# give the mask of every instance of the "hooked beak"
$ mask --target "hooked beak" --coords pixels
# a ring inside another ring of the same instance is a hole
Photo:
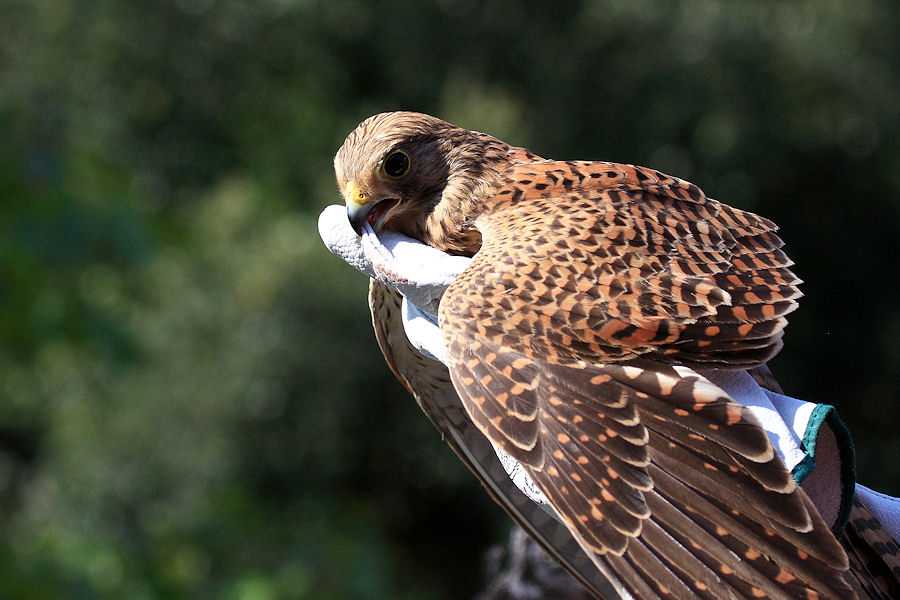
[[[372,199],[351,181],[347,184],[344,194],[347,211],[348,219],[353,229],[358,235],[362,235],[363,226],[368,221],[374,231],[378,232],[391,210],[399,204],[399,200],[394,198],[379,200]]]
[[[346,200],[348,219],[353,229],[358,235],[362,235],[362,228],[367,219],[369,214],[374,207],[374,203],[365,204],[361,204],[351,200]]]

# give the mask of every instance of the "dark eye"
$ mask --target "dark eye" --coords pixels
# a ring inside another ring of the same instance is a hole
[[[408,171],[410,167],[410,160],[407,154],[401,151],[395,151],[384,160],[383,167],[384,173],[390,177],[397,178],[404,176]]]

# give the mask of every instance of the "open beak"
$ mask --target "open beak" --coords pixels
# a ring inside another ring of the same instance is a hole
[[[373,199],[359,189],[353,182],[349,182],[344,194],[347,207],[348,220],[356,233],[361,236],[365,222],[369,222],[375,232],[378,232],[389,214],[399,203],[399,199],[393,198],[379,200]]]

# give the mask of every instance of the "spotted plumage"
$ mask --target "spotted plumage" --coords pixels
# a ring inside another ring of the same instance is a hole
[[[387,113],[367,119],[348,138],[334,159],[338,183],[347,201],[351,224],[400,231],[446,252],[475,256],[470,266],[449,286],[438,310],[450,377],[467,417],[486,437],[521,463],[590,558],[625,591],[638,598],[853,598],[846,555],[805,493],[794,482],[754,417],[696,370],[714,368],[749,369],[762,364],[779,350],[787,314],[797,306],[798,282],[771,221],[708,199],[698,187],[651,169],[604,162],[550,161],[487,136],[417,113]],[[386,328],[375,311],[376,330]]]

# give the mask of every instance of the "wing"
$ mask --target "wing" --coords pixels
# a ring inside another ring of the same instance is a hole
[[[510,174],[514,182],[499,191],[477,223],[488,242],[479,253],[481,283],[500,294],[515,290],[515,297],[484,309],[511,311],[513,299],[531,306],[506,327],[510,343],[537,328],[541,345],[532,352],[563,362],[583,360],[624,360],[648,353],[664,361],[706,367],[748,368],[763,363],[778,351],[787,314],[796,308],[800,281],[789,269],[792,263],[781,250],[782,243],[770,221],[706,198],[696,186],[651,170],[617,164],[543,161],[520,166]],[[477,317],[490,321],[495,314],[483,311]]]
[[[855,595],[844,580],[848,559],[812,504],[790,476],[752,415],[690,367],[748,368],[764,362],[778,350],[786,314],[795,307],[799,291],[771,222],[705,198],[698,188],[654,171],[608,163],[540,163],[520,166],[476,221],[484,241],[472,264],[447,290],[439,312],[452,380],[470,417],[484,434],[522,463],[596,563],[607,565],[638,598],[851,598]]]
[[[451,383],[447,369],[443,364],[426,357],[411,345],[405,335],[401,315],[401,296],[395,291],[372,279],[370,284],[369,301],[376,338],[388,364],[399,380],[404,384],[456,454],[477,477],[494,500],[535,540],[594,595],[600,598],[615,598],[619,596],[607,579],[613,579],[607,571],[606,577],[582,550],[567,528],[524,495],[511,481],[486,438],[474,427]]]

